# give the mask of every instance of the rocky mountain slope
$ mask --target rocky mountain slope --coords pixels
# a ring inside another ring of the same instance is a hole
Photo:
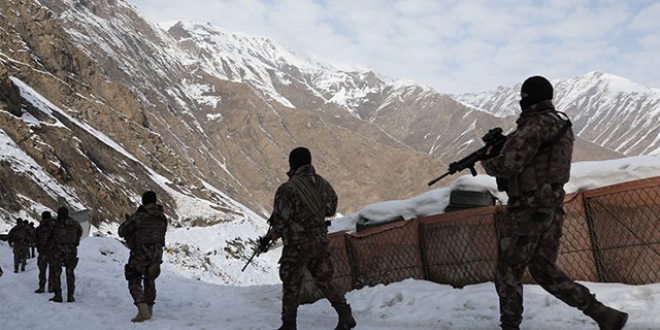
[[[427,190],[426,182],[445,171],[447,164],[481,146],[480,137],[495,125],[510,129],[515,119],[493,112],[499,99],[469,98],[447,95],[411,81],[392,80],[364,68],[347,68],[314,61],[264,37],[254,37],[206,25],[181,22],[157,26],[143,20],[124,0],[79,1],[75,0],[7,0],[0,3],[0,142],[13,152],[0,158],[0,178],[7,183],[0,188],[0,215],[35,217],[45,208],[55,209],[60,205],[92,209],[93,224],[117,222],[136,205],[143,190],[154,189],[161,195],[170,215],[180,226],[203,225],[239,219],[252,211],[265,217],[270,211],[274,191],[286,177],[288,151],[301,144],[311,149],[316,169],[334,184],[340,197],[340,212],[346,215],[374,202],[414,197]],[[610,159],[627,155],[652,154],[655,141],[649,138],[633,145],[594,136],[600,126],[574,116],[580,139],[574,161]],[[573,100],[597,118],[601,108],[591,106],[612,95],[608,88],[591,94],[598,82],[581,90],[578,76],[571,93],[582,92]],[[627,112],[627,119],[635,123],[658,106],[656,102],[640,100]],[[501,93],[514,94],[515,86]],[[57,186],[54,193],[43,186]],[[39,182],[35,173],[48,178]],[[566,89],[558,82],[558,92]]]

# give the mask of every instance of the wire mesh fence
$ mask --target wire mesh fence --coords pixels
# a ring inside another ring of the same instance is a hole
[[[330,235],[332,256],[335,267],[335,280],[346,291],[379,284],[387,284],[408,278],[423,279],[456,287],[492,281],[496,264],[497,248],[497,227],[503,217],[505,206],[490,206],[440,214],[415,220],[401,221],[370,229],[355,234],[335,233]],[[558,265],[570,276],[577,280],[596,282],[615,282],[635,285],[660,282],[660,177],[656,177],[567,195],[563,206],[565,214]],[[306,273],[301,297],[302,303],[314,302],[323,296]],[[535,283],[527,271],[523,279],[527,283]]]

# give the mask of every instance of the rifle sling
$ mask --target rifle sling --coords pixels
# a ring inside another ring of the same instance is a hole
[[[309,180],[307,180],[300,176],[293,176],[290,180],[298,193],[299,196],[309,211],[315,216],[325,218],[325,213],[321,211],[326,204],[326,202],[321,199],[322,193],[325,189],[325,181],[321,179],[317,180],[317,184],[315,185]]]

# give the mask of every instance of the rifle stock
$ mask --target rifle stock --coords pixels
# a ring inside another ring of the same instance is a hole
[[[485,146],[475,151],[469,155],[457,161],[450,164],[447,172],[427,183],[429,187],[448,175],[452,175],[467,168],[470,169],[472,176],[476,176],[477,174],[475,167],[476,162],[485,159],[496,156],[500,151],[506,140],[506,136],[502,134],[502,129],[498,127],[490,130],[482,139],[485,143]],[[491,153],[487,155],[488,150],[492,145]]]

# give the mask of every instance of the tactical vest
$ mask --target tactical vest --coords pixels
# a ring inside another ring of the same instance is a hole
[[[76,225],[75,220],[69,218],[64,220],[65,221],[56,220],[55,225],[52,232],[52,237],[55,244],[60,245],[78,245],[79,243],[78,229]]]
[[[144,212],[138,220],[137,218],[135,230],[132,235],[135,244],[140,245],[149,245],[156,244],[164,246],[165,244],[165,237],[167,229],[167,220]]]
[[[564,114],[553,110],[546,114],[539,114],[546,116],[551,116],[553,119],[551,124],[557,125],[560,129],[556,135],[541,146],[537,154],[529,165],[525,168],[518,179],[522,194],[537,190],[543,183],[556,184],[564,184],[569,181],[573,147],[574,141],[574,136],[570,126],[570,121]]]
[[[54,220],[50,219],[46,219],[48,220],[43,220],[37,228],[36,231],[36,240],[37,244],[42,245],[46,245],[50,236],[52,231],[52,227]]]

